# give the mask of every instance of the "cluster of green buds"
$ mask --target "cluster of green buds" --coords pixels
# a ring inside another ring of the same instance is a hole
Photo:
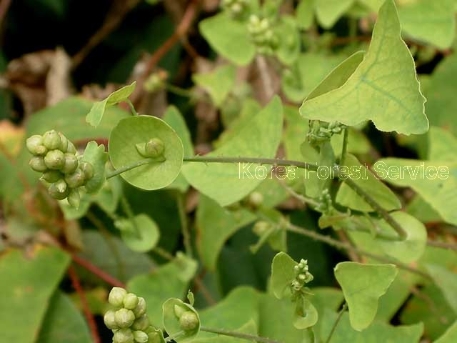
[[[35,171],[42,173],[41,179],[48,187],[48,191],[51,197],[60,200],[67,198],[71,206],[78,208],[80,201],[80,196],[79,189],[87,183],[94,175],[94,168],[89,162],[81,161],[78,157],[76,147],[62,134],[54,130],[50,130],[42,135],[33,135],[26,140],[26,147],[33,156],[29,163],[30,167]]]
[[[303,289],[305,288],[305,284],[306,284],[312,281],[314,277],[313,276],[309,271],[309,268],[307,260],[301,259],[299,263],[294,267],[295,279],[291,282],[291,286],[292,294],[301,294]]]
[[[262,19],[255,15],[250,15],[248,25],[248,30],[250,34],[251,38],[253,42],[256,46],[259,53],[268,55],[273,53],[277,48],[279,44],[278,38],[273,31],[271,21],[267,18]]]
[[[222,0],[221,7],[229,13],[232,17],[236,18],[240,16],[244,13],[245,13],[247,9],[249,4],[249,0]]]
[[[325,214],[329,214],[333,209],[333,205],[332,200],[330,193],[328,189],[324,189],[318,199],[319,204],[315,209],[320,212]]]
[[[176,317],[179,321],[179,325],[181,329],[185,332],[193,331],[194,330],[198,329],[199,325],[200,325],[200,321],[196,313],[182,306],[174,305],[174,313]]]
[[[143,297],[139,297],[132,293],[128,293],[125,289],[118,287],[114,287],[109,294],[108,301],[114,308],[107,311],[104,316],[104,322],[107,327],[113,331],[113,343],[150,343],[163,342],[163,336],[161,331],[153,327],[150,323],[149,318],[146,313],[146,303]]]
[[[345,127],[346,126],[336,121],[331,123],[319,122],[313,121],[310,125],[310,130],[307,135],[308,139],[311,144],[318,144],[329,140],[334,134],[338,134],[342,133],[342,132]]]

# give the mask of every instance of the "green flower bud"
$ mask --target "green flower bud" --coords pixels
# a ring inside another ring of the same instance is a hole
[[[149,339],[148,343],[163,343],[164,341],[163,334],[161,330],[159,329],[157,329],[152,326],[150,326],[146,331],[147,334]]]
[[[151,158],[157,158],[163,156],[163,155],[165,148],[163,141],[158,138],[153,138],[148,141],[149,142],[136,144],[136,148],[139,154],[144,157]]]
[[[67,147],[66,152],[74,154],[76,154],[77,151],[75,146],[74,145],[71,141],[68,141],[67,143]]]
[[[46,132],[43,136],[43,144],[47,149],[52,150],[59,149],[62,143],[61,138],[58,132],[54,130],[51,130]]]
[[[138,302],[137,306],[133,309],[134,315],[135,313],[136,318],[138,318],[142,316],[146,313],[147,307],[145,300],[143,297],[138,297]]]
[[[65,199],[69,194],[70,193],[70,189],[64,180],[60,180],[50,185],[49,189],[48,187],[48,192],[53,199],[61,200]]]
[[[31,154],[36,155],[42,155],[46,154],[48,150],[43,144],[43,137],[40,135],[33,135],[26,140],[26,147]]]
[[[134,343],[134,336],[131,330],[126,328],[124,328],[115,332],[113,336],[113,343]]]
[[[145,314],[140,317],[137,317],[132,326],[132,329],[136,330],[140,330],[144,331],[150,326],[149,317]]]
[[[104,316],[104,322],[107,328],[114,330],[119,328],[115,320],[115,311],[111,310],[110,310],[106,312]]]
[[[43,157],[39,156],[33,156],[29,162],[30,167],[35,171],[40,172],[46,172],[48,169],[46,165]]]
[[[81,200],[80,194],[78,189],[72,189],[68,196],[68,202],[73,208],[78,209],[80,204]]]
[[[262,194],[259,192],[252,192],[249,196],[248,200],[249,206],[250,204],[253,208],[257,208],[262,205],[264,199]]]
[[[49,169],[55,170],[59,170],[63,168],[65,164],[65,156],[63,152],[59,150],[51,150],[44,156],[44,161],[46,165]]]
[[[190,311],[187,311],[182,314],[180,318],[179,317],[180,328],[185,331],[189,331],[193,330],[197,328],[199,324],[199,320],[197,316],[194,312]]]
[[[60,170],[65,174],[69,174],[74,173],[77,168],[79,164],[79,162],[76,156],[76,155],[70,153],[66,153],[64,154],[65,158],[65,162],[63,168]]]
[[[83,172],[85,176],[85,180],[87,181],[93,178],[95,172],[93,167],[92,164],[86,161],[81,161],[80,164],[80,168]]]
[[[148,157],[158,157],[163,155],[165,149],[164,144],[162,140],[158,138],[153,138],[147,142],[145,148],[145,152]]]
[[[268,232],[271,228],[271,224],[265,221],[259,221],[254,224],[253,231],[257,236],[262,236]]]
[[[145,332],[141,331],[134,331],[133,334],[135,342],[141,343],[145,343],[148,342],[149,338],[147,334]]]
[[[63,134],[59,132],[58,134],[59,134],[60,139],[61,143],[60,146],[56,149],[58,149],[65,153],[68,152],[68,145],[69,141],[68,140]]]
[[[129,293],[125,295],[123,301],[124,308],[125,308],[129,310],[134,310],[136,306],[137,306],[139,302],[139,298],[134,294],[133,293]]]
[[[109,294],[108,298],[108,302],[112,305],[116,307],[122,307],[123,305],[123,299],[127,292],[125,289],[118,287],[113,287]]]
[[[134,323],[135,319],[134,313],[130,310],[123,308],[121,308],[115,312],[115,320],[117,324],[120,328],[129,328]]]
[[[66,175],[65,180],[68,184],[70,188],[76,188],[84,185],[86,181],[85,175],[83,171],[79,168],[77,168],[74,173]]]
[[[41,179],[50,183],[54,183],[63,178],[63,174],[61,172],[54,170],[51,170],[44,172],[41,178]],[[44,159],[43,162],[44,164]]]

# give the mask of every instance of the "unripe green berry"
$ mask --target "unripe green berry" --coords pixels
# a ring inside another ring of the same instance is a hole
[[[79,168],[77,168],[74,173],[66,175],[65,180],[68,184],[70,188],[76,188],[84,185],[86,181],[85,175],[83,171]]]
[[[146,313],[147,307],[145,300],[143,297],[138,297],[138,302],[137,306],[133,309],[134,315],[135,313],[136,318],[138,318],[142,316]]]
[[[117,324],[120,328],[129,328],[133,324],[135,320],[135,316],[133,312],[130,310],[123,308],[121,308],[115,312],[115,320]]]
[[[156,329],[152,326],[150,326],[146,331],[147,334],[149,339],[148,343],[160,343],[164,342],[163,334],[162,333],[160,329]]]
[[[134,343],[134,336],[131,330],[126,328],[124,328],[115,332],[113,336],[113,343]]]
[[[52,150],[59,149],[61,145],[61,138],[58,132],[54,130],[51,130],[46,132],[43,136],[43,144],[47,149]]]
[[[64,153],[65,161],[63,168],[60,170],[65,174],[69,174],[74,173],[77,168],[79,164],[79,162],[76,156],[76,155],[69,153]]]
[[[137,317],[132,326],[132,329],[136,330],[140,330],[144,331],[150,326],[149,317],[145,314],[140,317]]]
[[[109,294],[108,298],[108,302],[112,305],[116,307],[122,307],[123,305],[123,299],[127,292],[125,289],[118,287],[113,287]]]
[[[179,317],[180,328],[185,331],[189,331],[193,330],[197,328],[199,324],[199,320],[197,316],[194,312],[190,311],[187,311],[182,314],[180,318]]]
[[[149,338],[147,334],[145,332],[141,331],[134,331],[133,334],[135,342],[141,343],[145,343],[148,342]]]
[[[43,137],[40,135],[33,135],[26,140],[26,146],[29,152],[34,155],[42,155],[46,154],[48,150],[43,144]]]
[[[35,171],[40,172],[46,172],[48,169],[46,165],[43,157],[39,156],[33,156],[29,162],[30,167]]]
[[[65,156],[63,152],[59,150],[51,150],[44,156],[44,161],[46,165],[49,169],[55,170],[59,170],[63,168],[65,163]]]
[[[53,199],[61,200],[65,199],[69,194],[70,193],[70,189],[64,180],[60,180],[50,185],[48,189],[48,192]]]
[[[58,149],[65,153],[68,152],[68,145],[69,141],[68,140],[63,134],[59,132],[59,134],[58,132],[61,142],[60,147],[59,145]]]
[[[253,231],[256,235],[261,236],[262,236],[266,233],[271,229],[271,224],[265,221],[259,221],[254,224]]]
[[[152,138],[146,143],[145,148],[145,152],[148,157],[160,157],[164,152],[165,148],[164,144],[162,140],[158,138]]]
[[[41,178],[41,179],[50,183],[54,183],[63,178],[63,174],[58,171],[54,170],[51,170],[44,172]],[[44,164],[44,161],[43,162]]]
[[[255,192],[257,191],[250,193],[248,200],[249,206],[250,204],[253,208],[257,208],[262,205],[262,204],[264,200],[263,195],[259,192]]]
[[[111,310],[110,310],[106,312],[104,316],[104,322],[107,328],[114,330],[119,328],[115,320],[115,311]]]
[[[95,172],[93,167],[92,164],[86,161],[82,161],[81,163],[80,161],[80,168],[83,172],[85,176],[85,180],[87,181],[93,178]]]
[[[67,143],[67,147],[66,152],[74,154],[76,154],[77,151],[75,146],[74,145],[71,141],[68,141]]]
[[[139,302],[139,298],[134,294],[133,293],[129,293],[125,295],[123,301],[124,308],[125,308],[129,310],[134,310],[136,306],[137,306]]]
[[[67,199],[69,203],[73,208],[78,209],[80,204],[81,200],[80,194],[78,189],[72,189],[70,193],[69,194]]]

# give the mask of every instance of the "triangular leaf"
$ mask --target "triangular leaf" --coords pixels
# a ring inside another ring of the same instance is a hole
[[[372,120],[376,127],[382,131],[394,131],[405,134],[417,134],[426,132],[428,128],[428,121],[424,112],[425,99],[420,91],[418,81],[416,77],[414,61],[406,45],[401,38],[400,25],[395,6],[392,0],[386,0],[385,4],[381,7],[378,19],[374,29],[371,43],[365,58],[343,86],[315,98],[305,101],[299,111],[305,118],[330,122],[337,121],[349,126],[354,126],[368,119]]]
[[[375,317],[378,306],[378,299],[385,294],[388,288],[396,277],[398,271],[394,265],[384,264],[374,265],[363,264],[352,262],[341,262],[335,268],[335,276],[342,289],[346,301],[348,305],[351,325],[356,331],[361,331],[369,326]]]

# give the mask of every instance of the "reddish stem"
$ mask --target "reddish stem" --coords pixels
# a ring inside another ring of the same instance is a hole
[[[72,258],[73,261],[98,277],[112,286],[126,288],[125,284],[119,280],[115,278],[83,258],[75,254],[71,254]]]
[[[146,64],[144,72],[140,76],[137,81],[137,85],[134,92],[131,97],[132,103],[137,104],[141,96],[143,85],[146,80],[153,70],[157,64],[166,54],[186,33],[189,29],[197,12],[197,7],[199,0],[191,0],[188,5],[183,16],[181,21],[177,27],[174,33],[159,47],[149,59]]]
[[[73,287],[77,293],[80,299],[83,310],[83,312],[90,330],[92,338],[94,343],[101,343],[96,323],[92,313],[91,313],[87,299],[80,283],[79,278],[73,266],[68,267],[68,274],[71,280]]]

